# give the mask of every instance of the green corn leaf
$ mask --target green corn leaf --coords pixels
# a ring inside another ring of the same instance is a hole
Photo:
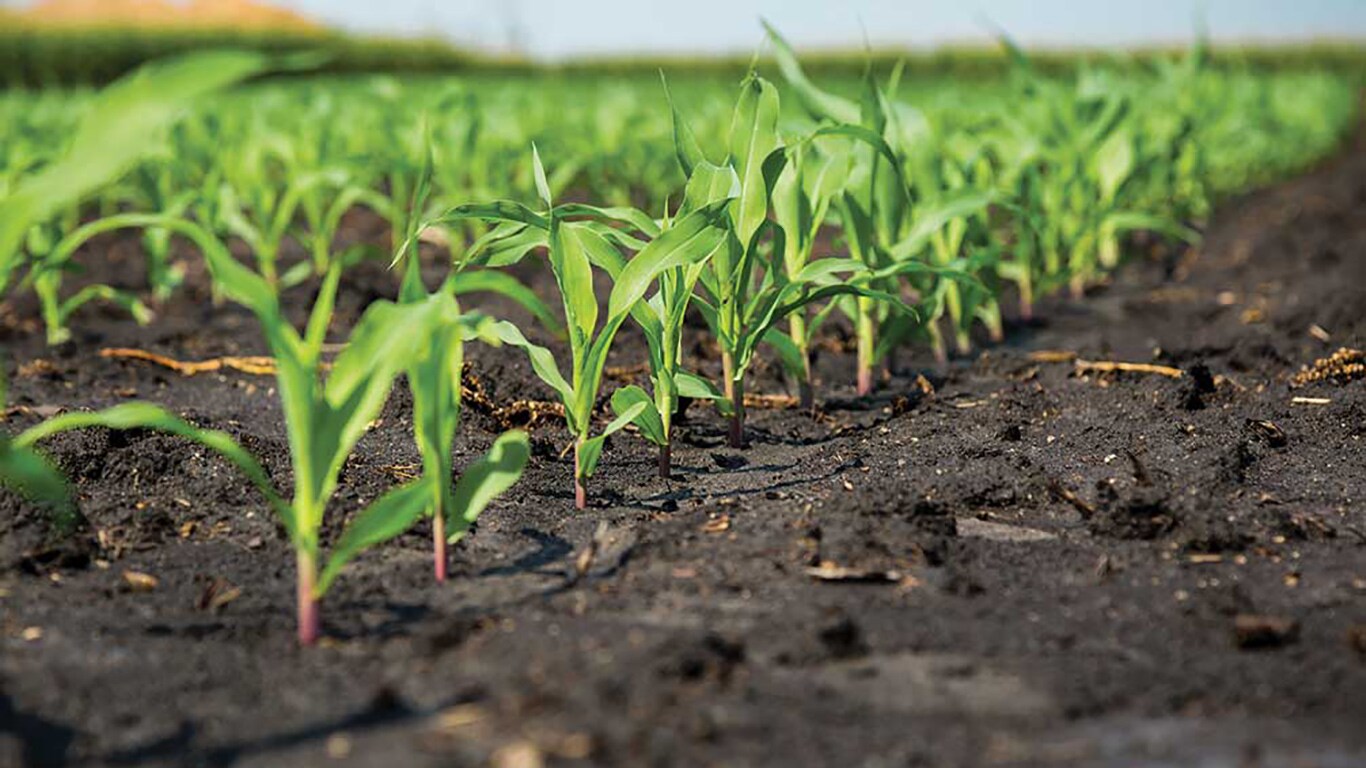
[[[320,354],[335,308],[336,295],[340,284],[343,262],[337,261],[330,266],[310,312],[303,340],[304,353],[309,361],[316,361]]]
[[[21,494],[32,502],[49,506],[54,510],[57,516],[56,524],[59,530],[70,530],[80,519],[67,480],[57,468],[39,452],[31,448],[12,445],[8,440],[0,440],[0,484]]]
[[[854,275],[868,272],[867,266],[860,259],[828,257],[815,260],[807,264],[795,275],[791,277],[791,282],[798,284],[824,284],[836,275],[843,273]]]
[[[784,370],[790,374],[803,375],[806,362],[802,353],[796,342],[788,335],[775,327],[770,327],[763,336],[764,343],[773,348],[777,353]]]
[[[517,222],[503,222],[473,243],[463,257],[457,260],[455,267],[459,268],[468,265],[477,265],[495,268],[503,267],[518,263],[530,252],[535,249],[548,247],[548,230],[538,226]]]
[[[1200,233],[1165,216],[1132,211],[1115,211],[1106,215],[1102,224],[1102,230],[1117,233],[1129,231],[1152,231],[1180,239],[1186,242],[1199,242]]]
[[[628,413],[634,408],[639,411],[633,422],[649,441],[657,445],[666,445],[668,440],[660,413],[652,399],[642,388],[634,385],[619,387],[611,396],[611,405],[614,412],[618,414]],[[641,405],[645,407],[635,408]]]
[[[616,245],[609,241],[606,232],[611,228],[597,227],[593,222],[576,222],[563,225],[574,230],[586,257],[591,265],[604,271],[615,281],[625,265],[626,261]]]
[[[552,224],[550,236],[550,252],[552,267],[558,282],[564,305],[567,323],[570,329],[572,345],[584,346],[592,339],[598,316],[598,304],[594,290],[591,263],[585,251],[577,229],[556,220]]]
[[[465,469],[455,487],[452,504],[449,510],[450,538],[456,540],[495,498],[516,483],[530,457],[529,437],[525,432],[513,430],[502,434],[495,441],[489,452]]]
[[[783,37],[766,21],[761,21],[773,45],[778,66],[784,77],[792,87],[805,108],[815,116],[841,123],[856,124],[861,120],[859,106],[854,102],[821,90],[809,81],[798,61],[796,54]]]
[[[600,434],[583,442],[579,448],[579,477],[591,477],[600,459],[606,439],[634,421],[646,407],[647,403],[637,403],[621,412],[608,424]]]
[[[699,400],[717,400],[723,397],[722,392],[710,381],[694,373],[680,370],[674,373],[674,377],[678,396]]]
[[[459,205],[447,211],[430,222],[430,224],[449,224],[464,219],[476,219],[497,222],[507,222],[527,225],[548,231],[550,227],[550,217],[534,211],[522,204],[512,201],[497,201],[489,203],[475,203]]]
[[[561,401],[565,405],[567,416],[572,412],[572,406],[576,399],[574,390],[562,375],[551,352],[544,347],[529,342],[517,327],[506,321],[499,321],[493,326],[497,336],[503,343],[523,349],[527,354],[536,375],[544,382],[555,390]],[[572,431],[579,432],[572,421],[570,427]]]
[[[690,178],[693,174],[696,167],[706,161],[695,136],[680,113],[673,99],[667,84],[667,80],[661,70],[660,76],[672,117],[672,133],[676,157],[685,176]]]
[[[916,219],[907,235],[891,247],[890,254],[893,261],[905,261],[913,258],[931,243],[932,238],[952,221],[981,214],[1000,199],[999,194],[989,191],[968,190],[942,200],[918,206],[916,210]]]
[[[732,166],[717,166],[703,160],[695,165],[686,185],[683,204],[679,211],[684,212],[697,210],[717,201],[740,197],[740,180]]]
[[[869,273],[869,280],[874,283],[889,277],[910,274],[930,274],[974,289],[987,290],[986,286],[974,275],[962,269],[962,261],[958,260],[947,266],[934,265],[912,260],[896,262],[886,267]]]
[[[41,440],[61,432],[92,427],[102,427],[110,429],[131,429],[138,428],[155,430],[192,440],[214,451],[238,467],[249,480],[260,490],[284,524],[292,538],[296,533],[295,519],[291,508],[277,493],[274,485],[256,459],[227,434],[221,431],[198,428],[154,405],[136,402],[123,404],[102,411],[70,413],[51,418],[26,430],[14,439],[13,446],[18,449],[29,449]]]
[[[454,294],[458,296],[476,293],[493,293],[506,297],[519,305],[535,317],[550,333],[563,338],[565,333],[563,324],[534,292],[510,274],[506,272],[490,269],[479,269],[460,272],[452,279]]]
[[[907,305],[897,296],[862,286],[850,284],[840,284],[820,288],[783,302],[775,302],[772,309],[757,320],[747,331],[746,337],[741,344],[742,354],[737,366],[738,376],[749,364],[759,341],[764,340],[768,332],[779,321],[794,312],[814,302],[841,296],[851,296],[862,297],[885,303],[901,312],[916,316],[915,309]]]
[[[1125,131],[1116,131],[1107,138],[1096,151],[1094,158],[1094,164],[1100,187],[1102,198],[1107,201],[1112,201],[1121,187],[1133,172],[1135,163],[1135,152],[1133,138]]]
[[[608,317],[615,318],[623,316],[643,297],[651,283],[665,270],[701,260],[717,249],[724,240],[726,231],[723,227],[723,213],[727,202],[723,200],[683,216],[626,264],[619,275],[610,295]]]
[[[580,203],[565,203],[555,207],[555,214],[564,220],[573,217],[590,217],[596,221],[623,224],[651,237],[658,235],[661,230],[657,222],[639,209],[628,207],[603,207]]]
[[[550,188],[542,162],[535,144],[532,144],[533,156],[533,166],[535,183],[539,197],[546,206],[548,208],[552,206],[552,198]]]
[[[740,196],[736,199],[733,210],[736,237],[745,245],[750,242],[767,215],[767,202],[770,186],[765,177],[765,161],[782,145],[777,130],[779,110],[778,94],[771,84],[756,76],[750,76],[742,85],[731,127],[729,143],[730,158],[740,179]]]
[[[0,203],[0,259],[10,260],[28,226],[61,208],[77,202],[130,170],[136,161],[154,147],[151,139],[177,118],[192,100],[236,83],[269,69],[272,60],[261,53],[242,51],[203,52],[149,64],[105,89],[85,111],[63,158],[21,182]]]
[[[430,480],[423,478],[388,491],[368,506],[350,523],[333,549],[321,574],[315,592],[317,598],[326,593],[345,565],[363,550],[392,539],[407,530],[423,516],[431,497]]]

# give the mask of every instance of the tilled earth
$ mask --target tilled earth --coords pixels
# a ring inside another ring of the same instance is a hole
[[[324,601],[325,643],[310,651],[294,647],[291,551],[262,500],[221,460],[168,436],[95,430],[59,436],[46,446],[78,486],[85,523],[73,536],[57,536],[43,513],[6,493],[0,505],[0,765],[160,766],[737,765],[998,766],[1361,766],[1366,753],[1366,377],[1349,363],[1295,380],[1304,365],[1366,343],[1366,151],[1359,147],[1299,180],[1225,205],[1199,251],[1141,257],[1083,302],[1050,302],[1006,344],[944,366],[909,357],[873,398],[853,397],[848,354],[821,355],[823,414],[754,407],[746,451],[725,448],[723,425],[708,408],[693,406],[675,449],[675,477],[659,480],[648,445],[627,434],[613,440],[591,485],[592,508],[574,513],[564,428],[544,418],[533,424],[536,454],[522,482],[493,506],[452,554],[452,582],[433,584],[425,528],[359,557]],[[288,451],[271,378],[225,370],[188,377],[147,363],[99,356],[104,347],[137,347],[186,361],[263,352],[253,318],[232,307],[215,307],[193,271],[186,290],[146,329],[95,309],[77,319],[74,344],[46,349],[26,305],[8,308],[12,431],[57,411],[145,398],[235,435],[286,484]],[[345,471],[330,527],[416,468],[407,394],[401,386]],[[472,368],[488,401],[470,403],[458,442],[460,463],[485,450],[511,415],[503,405],[548,397],[517,352],[471,348]],[[354,270],[343,289],[339,330],[368,302],[393,293],[393,277],[377,265]],[[136,286],[142,278],[135,239],[113,239],[86,259],[103,278]],[[612,363],[628,369],[642,359],[641,340],[625,334]],[[1091,360],[1175,367],[1114,373],[1085,366]],[[758,370],[752,391],[784,392],[776,372]],[[717,362],[702,344],[691,355],[706,370]],[[546,274],[528,266],[524,277],[546,289]],[[525,321],[507,306],[483,307]]]

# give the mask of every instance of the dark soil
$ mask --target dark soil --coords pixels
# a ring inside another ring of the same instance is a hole
[[[163,766],[735,765],[1020,766],[1361,766],[1366,754],[1366,380],[1290,386],[1298,369],[1343,347],[1366,347],[1366,152],[1357,149],[1304,179],[1226,205],[1199,252],[1140,258],[1082,303],[1048,303],[1035,325],[1014,327],[1009,344],[937,370],[924,354],[908,360],[871,400],[853,397],[848,355],[822,354],[824,415],[752,408],[749,449],[727,450],[722,422],[707,408],[693,407],[675,450],[675,478],[655,478],[653,451],[629,434],[611,441],[585,513],[575,513],[561,425],[538,426],[530,471],[453,552],[451,584],[433,584],[425,528],[359,557],[324,601],[325,644],[309,651],[295,648],[290,549],[259,496],[222,461],[169,436],[93,430],[55,438],[46,447],[78,485],[85,526],[59,537],[44,514],[10,495],[0,497],[0,765]],[[91,408],[143,397],[236,435],[284,482],[289,459],[272,380],[233,372],[186,377],[145,364],[98,357],[101,347],[135,346],[187,360],[263,351],[253,320],[237,308],[212,306],[196,274],[148,329],[93,308],[78,319],[70,347],[45,349],[24,305],[10,310],[12,431],[58,408]],[[340,522],[415,464],[407,394],[400,388],[346,470],[332,519]],[[493,403],[547,396],[518,353],[477,348],[469,356]],[[135,239],[113,239],[86,258],[93,272],[132,286],[142,280]],[[394,285],[381,265],[367,265],[346,279],[338,328]],[[1179,367],[1186,375],[1078,373],[1074,363],[1041,361],[1038,350]],[[499,428],[493,416],[471,406],[459,439],[461,463],[487,448]],[[613,365],[638,364],[642,342],[625,334]],[[574,565],[602,525],[597,556],[581,579]],[[758,370],[751,391],[785,391],[774,371]],[[127,572],[156,577],[151,590],[132,588]],[[544,271],[524,275],[545,289]],[[699,345],[699,365],[717,365]]]

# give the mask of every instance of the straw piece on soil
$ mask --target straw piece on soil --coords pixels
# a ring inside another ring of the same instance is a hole
[[[166,356],[139,349],[125,348],[106,348],[99,351],[99,357],[110,359],[126,359],[147,362],[169,369],[186,376],[191,376],[201,373],[217,371],[225,368],[253,375],[273,375],[276,371],[275,361],[272,357],[258,356],[237,357],[229,356],[194,362],[179,361]]]
[[[1181,378],[1186,374],[1181,369],[1162,365],[1142,363],[1103,361],[1090,361],[1078,359],[1074,362],[1078,373],[1114,373],[1118,372],[1160,375],[1171,378]]]

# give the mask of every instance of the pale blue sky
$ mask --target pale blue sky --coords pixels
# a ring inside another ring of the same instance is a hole
[[[1366,0],[967,0],[845,0],[841,2],[810,0],[677,0],[646,2],[631,0],[273,0],[317,18],[359,31],[436,35],[491,50],[519,49],[534,56],[552,59],[584,54],[749,52],[762,42],[757,17],[769,18],[800,47],[859,47],[866,39],[875,46],[931,47],[947,43],[982,42],[989,38],[980,19],[990,19],[1027,44],[1062,46],[1100,46],[1182,42],[1189,39],[1196,14],[1203,13],[1216,40],[1301,40],[1323,38],[1366,40]],[[10,6],[25,6],[27,0],[0,0]]]

